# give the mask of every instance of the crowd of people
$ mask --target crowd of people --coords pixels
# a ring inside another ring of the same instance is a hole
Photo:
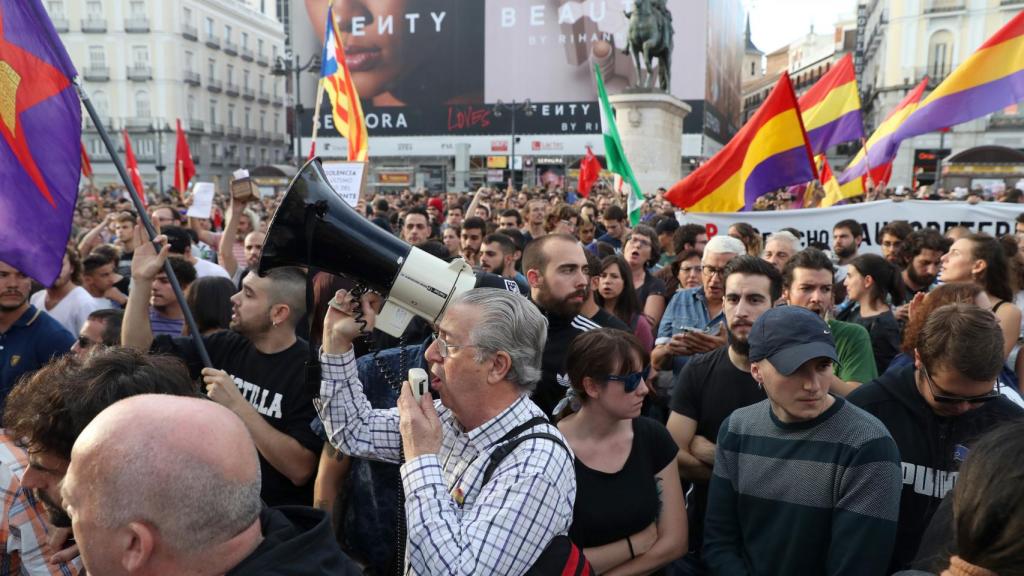
[[[880,233],[881,255],[863,251],[861,223],[836,221],[829,245],[808,244],[795,228],[766,234],[743,222],[711,237],[703,226],[681,223],[660,190],[632,225],[622,197],[600,186],[586,198],[538,189],[433,195],[409,190],[360,200],[357,213],[438,259],[462,258],[478,272],[477,287],[454,298],[436,325],[415,317],[400,338],[373,329],[383,298],[350,278],[286,266],[255,274],[279,195],[244,201],[226,198],[208,219],[187,218],[187,203],[169,197],[146,208],[160,235],[151,243],[131,205],[114,189],[81,198],[60,275],[52,286],[42,286],[0,261],[0,475],[4,480],[2,574],[563,574],[715,574],[1013,575],[1024,573],[1023,401],[1019,392],[1024,330],[1024,216],[1003,239],[957,227],[946,232],[890,221]],[[412,367],[427,370],[430,392],[419,396],[405,379]],[[185,294],[197,335],[189,327],[164,263]],[[781,209],[790,199],[780,194],[766,201]]]

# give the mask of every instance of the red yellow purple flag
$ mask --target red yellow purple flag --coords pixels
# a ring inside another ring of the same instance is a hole
[[[847,54],[809,89],[799,100],[803,121],[813,154],[823,154],[831,147],[841,143],[864,138],[862,114],[852,56]]]
[[[333,16],[332,6],[328,5],[321,73],[324,83],[324,87],[330,98],[335,127],[339,134],[347,139],[349,161],[366,161],[368,157],[368,135],[360,100],[350,73],[348,67],[337,24]]]
[[[823,154],[818,157],[820,180],[825,194],[820,203],[820,207],[829,207],[836,204],[841,201],[865,194],[864,182],[865,176],[857,177],[844,184],[840,184],[828,161],[826,156]]]
[[[893,136],[897,142],[918,135],[939,130],[995,112],[1024,100],[1024,11],[1021,11],[984,43],[980,48],[964,61],[919,104],[898,127]]]
[[[752,207],[757,198],[766,193],[795,184],[811,181],[818,177],[795,95],[788,73],[784,73],[772,92],[754,115],[722,150],[696,170],[671,187],[665,197],[679,208],[701,212],[730,212]]]
[[[60,273],[71,226],[81,175],[81,105],[71,79],[77,74],[40,0],[0,0],[0,181],[0,260],[47,286],[51,285]]]
[[[926,77],[898,103],[896,107],[879,126],[856,155],[838,179],[840,183],[847,183],[882,165],[892,162],[899,150],[899,141],[895,135],[897,129],[917,107],[929,82]]]

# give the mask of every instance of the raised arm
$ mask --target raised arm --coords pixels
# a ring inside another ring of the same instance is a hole
[[[92,248],[101,243],[102,239],[101,235],[103,230],[108,227],[110,223],[113,219],[114,213],[112,212],[106,215],[102,221],[85,235],[78,244],[77,248],[79,253],[83,258],[88,255]]]
[[[361,334],[362,326],[353,313],[357,306],[362,306],[366,332],[373,329],[376,315],[371,294],[365,295],[360,303],[354,302],[350,293],[339,290],[328,311],[324,323],[321,356],[322,378],[320,395],[314,402],[325,428],[329,443],[345,454],[395,463],[400,462],[401,436],[399,430],[398,409],[374,410],[363,392],[352,347],[353,340]]]
[[[149,351],[153,338],[149,317],[149,299],[154,278],[163,269],[163,265],[169,253],[169,246],[165,236],[161,235],[154,240],[163,244],[158,254],[153,243],[146,239],[141,224],[134,227],[134,243],[136,247],[131,264],[132,286],[125,309],[122,328],[121,341],[123,346],[133,348],[145,353]]]
[[[232,195],[226,218],[225,228],[220,237],[219,243],[217,247],[219,264],[227,271],[229,275],[233,276],[238,268],[238,264],[234,254],[233,248],[240,218],[245,207],[245,203],[236,201]]]

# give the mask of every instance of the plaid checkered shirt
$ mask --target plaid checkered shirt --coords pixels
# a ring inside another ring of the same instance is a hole
[[[21,481],[28,463],[27,453],[15,444],[14,440],[0,430],[0,493],[3,499],[3,511],[0,515],[0,576],[43,576],[73,576],[79,574],[81,570],[77,563],[73,564],[49,564],[41,548],[47,540],[49,526],[45,519],[44,509],[28,489],[22,486]]]
[[[435,400],[442,427],[442,446],[439,454],[421,455],[401,465],[401,477],[406,497],[407,535],[407,564],[414,575],[468,575],[491,574],[514,575],[525,573],[555,536],[566,533],[571,523],[576,489],[574,463],[569,453],[549,439],[530,439],[523,442],[496,468],[489,482],[483,485],[483,472],[499,439],[519,425],[543,413],[524,395],[494,418],[466,433],[451,411]],[[401,440],[398,409],[374,410],[362,392],[352,351],[339,355],[321,354],[323,381],[316,405],[332,445],[348,455],[395,463],[400,461]],[[536,426],[528,432],[546,432],[562,437],[554,426]]]

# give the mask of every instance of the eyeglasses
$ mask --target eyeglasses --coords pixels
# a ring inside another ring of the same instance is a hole
[[[85,349],[90,347],[94,345],[94,342],[87,338],[83,336],[78,336],[77,341],[78,347],[81,349]]]
[[[619,382],[623,383],[624,391],[627,393],[632,393],[639,387],[640,383],[644,381],[646,376],[649,372],[651,366],[645,366],[643,370],[624,375],[608,375],[604,377],[604,380],[609,381]]]
[[[445,359],[449,357],[451,350],[455,350],[467,347],[473,347],[477,346],[472,344],[454,345],[450,345],[435,332],[434,335],[434,339],[438,346],[438,351],[440,356]]]
[[[716,275],[720,277],[724,277],[725,267],[718,267],[703,265],[702,268],[702,274],[710,279]]]
[[[924,375],[930,391],[933,397],[937,402],[945,404],[959,404],[965,402],[972,404],[980,404],[988,402],[1001,396],[1001,384],[997,381],[994,385],[993,390],[985,394],[967,397],[950,395],[943,393],[933,380],[922,362],[921,366],[921,370]]]
[[[681,266],[680,271],[685,274],[689,274],[694,272],[701,273],[702,271],[702,266],[698,265],[696,266]]]

